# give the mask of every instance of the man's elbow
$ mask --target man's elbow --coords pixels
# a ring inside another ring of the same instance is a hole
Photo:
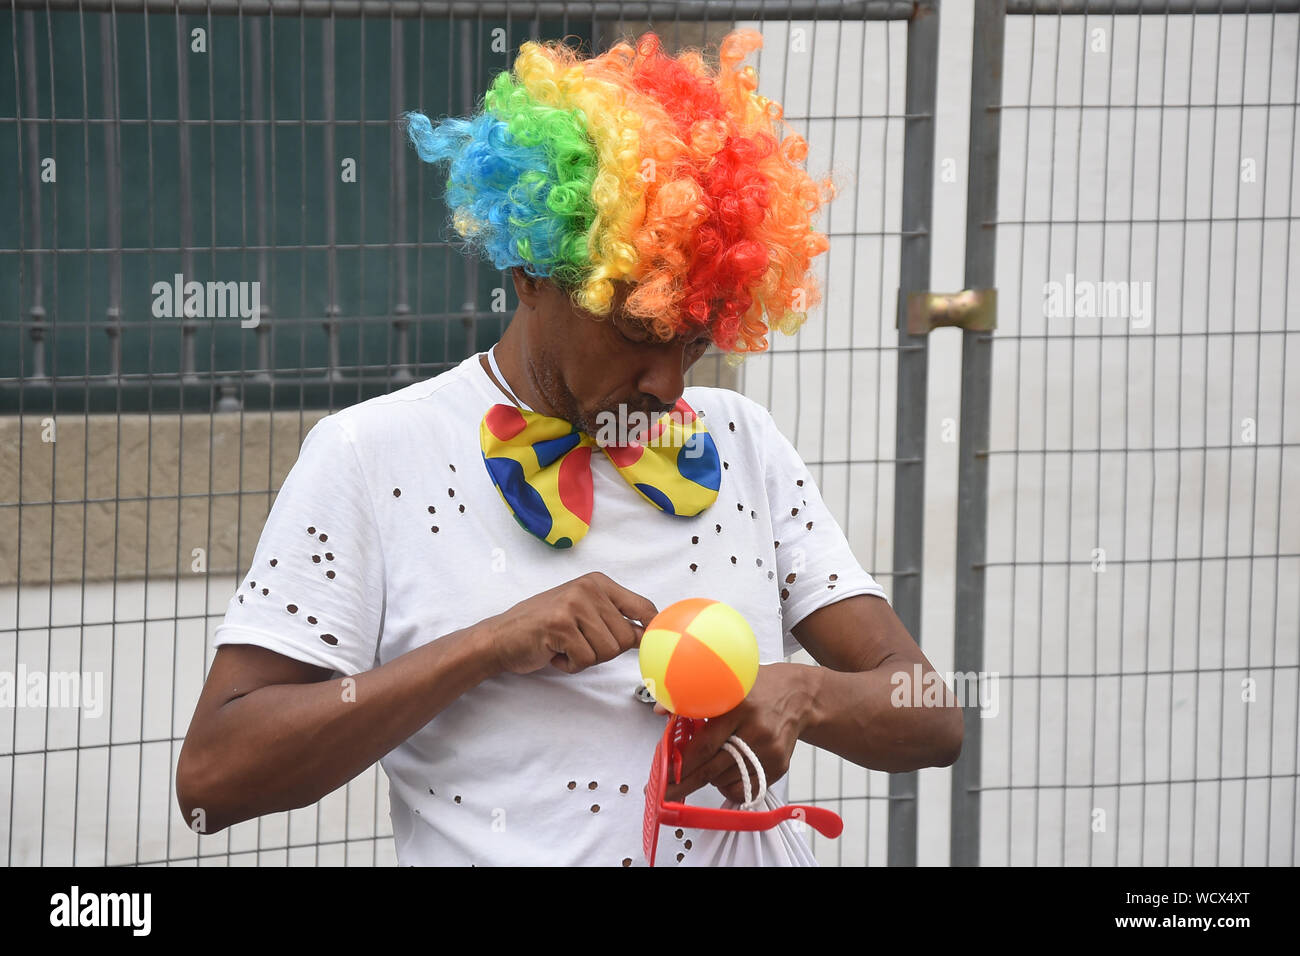
[[[215,800],[216,787],[212,783],[203,758],[187,741],[182,747],[176,770],[176,796],[178,805],[187,826],[198,835],[209,835],[220,831],[235,822],[226,818]]]
[[[961,707],[956,704],[943,708],[944,718],[942,728],[936,735],[938,742],[934,767],[946,767],[955,764],[961,755],[964,739],[964,715]]]

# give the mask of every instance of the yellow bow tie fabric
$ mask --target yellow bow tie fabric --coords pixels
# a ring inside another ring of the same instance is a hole
[[[603,445],[565,420],[503,404],[492,405],[480,423],[481,448],[486,469],[514,518],[527,531],[557,550],[574,546],[589,530],[593,509],[592,450],[600,447],[613,463],[620,475],[652,505],[669,514],[688,517],[701,513],[716,501],[721,479],[720,457],[709,431],[683,397],[638,439],[623,445]]]

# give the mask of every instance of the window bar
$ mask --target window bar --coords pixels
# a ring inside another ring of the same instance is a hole
[[[259,285],[259,321],[254,331],[257,348],[257,367],[248,378],[256,383],[268,383],[272,381],[269,329],[268,319],[271,315],[270,255],[267,231],[266,134],[263,65],[263,17],[253,17],[249,21],[250,61],[250,95],[253,130],[254,184],[257,247],[257,270]]]
[[[178,14],[176,38],[178,92],[177,97],[178,165],[179,169],[178,198],[180,226],[181,270],[184,282],[192,281],[195,277],[193,266],[192,155],[190,145],[190,128],[188,53],[189,35],[185,17]],[[198,383],[199,378],[196,372],[195,346],[198,323],[194,318],[184,314],[186,310],[182,307],[181,386]]]
[[[101,64],[101,90],[104,119],[104,151],[105,206],[108,252],[108,300],[105,311],[106,326],[113,348],[113,375],[121,375],[120,355],[122,331],[122,237],[121,210],[120,107],[116,94],[116,53],[112,31],[112,20],[108,17],[100,17]]]
[[[475,71],[473,58],[468,54],[477,48],[474,43],[473,25],[467,20],[457,24],[459,35],[461,92],[460,115],[470,115],[475,109],[474,94]],[[463,315],[462,322],[465,332],[465,356],[476,354],[475,318],[478,289],[478,258],[466,255],[463,259],[464,285],[462,307]],[[449,353],[443,360],[450,361],[451,357]]]
[[[40,160],[35,43],[34,12],[23,11],[23,36],[27,54],[24,58],[24,85],[27,134],[25,138],[28,186],[28,217],[30,245],[35,250],[44,247],[42,238]],[[29,287],[31,302],[28,312],[30,323],[30,334],[33,344],[31,370],[27,377],[34,381],[45,381],[48,377],[45,352],[46,314],[43,302],[43,253],[34,250],[27,258],[30,265]]]
[[[340,370],[339,325],[340,306],[338,300],[337,253],[336,178],[338,174],[335,153],[335,39],[334,20],[330,18],[322,22],[322,93],[324,113],[324,138],[325,210],[327,257],[327,301],[323,326],[328,334],[328,362],[327,381],[340,382],[344,378]],[[333,408],[333,395],[329,404]]]
[[[390,197],[393,212],[389,223],[390,245],[390,282],[395,282],[395,288],[390,289],[389,300],[392,304],[392,327],[396,333],[397,362],[391,373],[392,381],[400,386],[416,380],[410,365],[409,330],[411,308],[407,277],[407,252],[405,246],[393,247],[392,236],[404,242],[407,236],[406,219],[406,165],[408,152],[403,124],[395,120],[405,108],[403,30],[401,22],[394,18],[390,23],[390,113],[394,120],[390,141],[391,158]]]

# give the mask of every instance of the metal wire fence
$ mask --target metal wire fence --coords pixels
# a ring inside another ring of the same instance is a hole
[[[957,667],[1001,674],[1000,720],[973,723],[976,765],[960,768],[954,782],[953,861],[962,863],[1184,865],[1294,864],[1297,854],[1297,768],[1300,524],[1286,503],[1300,491],[1300,423],[1296,422],[1300,320],[1289,282],[1300,268],[1290,240],[1297,214],[1296,119],[1300,22],[1295,4],[1064,4],[1090,16],[1056,17],[1057,3],[1011,3],[1012,18],[985,4],[976,12],[975,74],[1002,78],[978,91],[972,105],[972,155],[985,154],[983,196],[972,198],[967,282],[996,285],[1002,302],[995,334],[966,333],[964,430],[962,501],[988,499],[959,518],[958,594],[974,595],[958,613]]]
[[[0,650],[14,672],[84,675],[95,706],[0,709],[0,832],[11,864],[346,864],[394,863],[383,772],[376,766],[313,807],[251,821],[200,841],[181,818],[173,797],[176,756],[210,661],[209,640],[304,434],[326,412],[439,373],[502,334],[514,291],[496,272],[451,252],[445,209],[394,121],[404,109],[462,115],[526,37],[567,37],[581,47],[647,27],[591,5],[485,4],[468,20],[451,4],[19,4],[0,17],[0,42],[13,52],[0,84],[0,153],[17,172],[0,229],[5,467],[4,630]],[[887,588],[893,434],[827,414],[845,402],[889,408],[898,335],[878,318],[896,308],[901,232],[908,4],[711,4],[652,24],[670,46],[708,46],[740,22],[770,38],[757,66],[822,165],[832,167],[846,190],[826,227],[835,241],[822,269],[833,322],[748,364],[742,381],[717,356],[693,371],[693,383],[729,385],[774,408],[864,560]],[[792,796],[835,801],[850,826],[840,842],[816,849],[826,862],[884,859],[889,780],[802,747],[792,770]],[[848,22],[738,21],[743,16],[844,15]],[[628,16],[658,14],[664,5],[625,5]],[[882,53],[865,71],[858,50]]]
[[[18,688],[29,674],[77,676],[75,706],[0,706],[0,825],[8,864],[387,864],[395,862],[383,775],[376,766],[312,807],[262,818],[199,840],[174,805],[175,760],[211,658],[210,638],[305,432],[324,413],[437,374],[498,338],[510,313],[509,282],[451,250],[436,189],[393,123],[403,109],[461,115],[526,37],[569,37],[594,48],[650,25],[673,47],[706,45],[739,24],[762,30],[761,86],[845,187],[823,226],[833,240],[820,265],[827,303],[801,333],[735,371],[707,358],[692,381],[737,388],[767,407],[802,454],[855,551],[940,670],[983,676],[993,710],[968,700],[966,749],[954,769],[886,776],[801,745],[791,770],[791,799],[826,803],[846,818],[845,836],[813,845],[822,863],[960,864],[1294,863],[1296,858],[1300,522],[1285,504],[1299,489],[1297,311],[1289,295],[1296,213],[1297,3],[976,2],[972,70],[936,90],[939,14],[965,24],[965,6],[933,3],[483,3],[468,18],[458,3],[15,2],[0,18],[13,68],[0,71],[0,157],[15,174],[0,192],[0,449],[0,662]],[[999,290],[998,329],[964,332],[959,364],[904,329],[908,298],[930,284],[936,100],[968,93],[971,97],[965,286]],[[960,451],[949,473],[931,457],[929,395],[960,387]],[[922,622],[922,586],[956,546],[954,632]],[[951,788],[951,812],[920,809],[923,779]],[[225,312],[185,313],[190,280]]]

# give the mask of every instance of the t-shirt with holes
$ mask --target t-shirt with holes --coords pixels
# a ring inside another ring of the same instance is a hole
[[[727,602],[754,627],[763,664],[782,660],[800,648],[790,630],[811,612],[852,595],[887,596],[858,562],[797,452],[762,406],[733,390],[691,386],[683,394],[712,434],[723,465],[718,500],[701,514],[686,518],[659,511],[637,493],[598,449],[591,457],[594,502],[590,531],[570,549],[555,550],[520,527],[485,470],[478,425],[491,404],[508,401],[480,364],[480,352],[442,374],[331,414],[312,426],[266,520],[251,564],[214,635],[214,645],[248,643],[349,676],[381,666],[431,641],[504,612],[520,601],[595,570],[664,608],[681,598],[704,597]],[[528,675],[497,675],[464,694],[380,761],[387,776],[397,860],[402,865],[642,865],[643,788],[665,720],[640,698],[639,660],[635,651],[571,676],[549,667]],[[656,864],[684,863],[699,839],[698,830],[663,828]],[[686,798],[692,805],[718,807],[726,801],[714,787],[705,787]],[[786,779],[772,783],[773,798],[786,802]]]

